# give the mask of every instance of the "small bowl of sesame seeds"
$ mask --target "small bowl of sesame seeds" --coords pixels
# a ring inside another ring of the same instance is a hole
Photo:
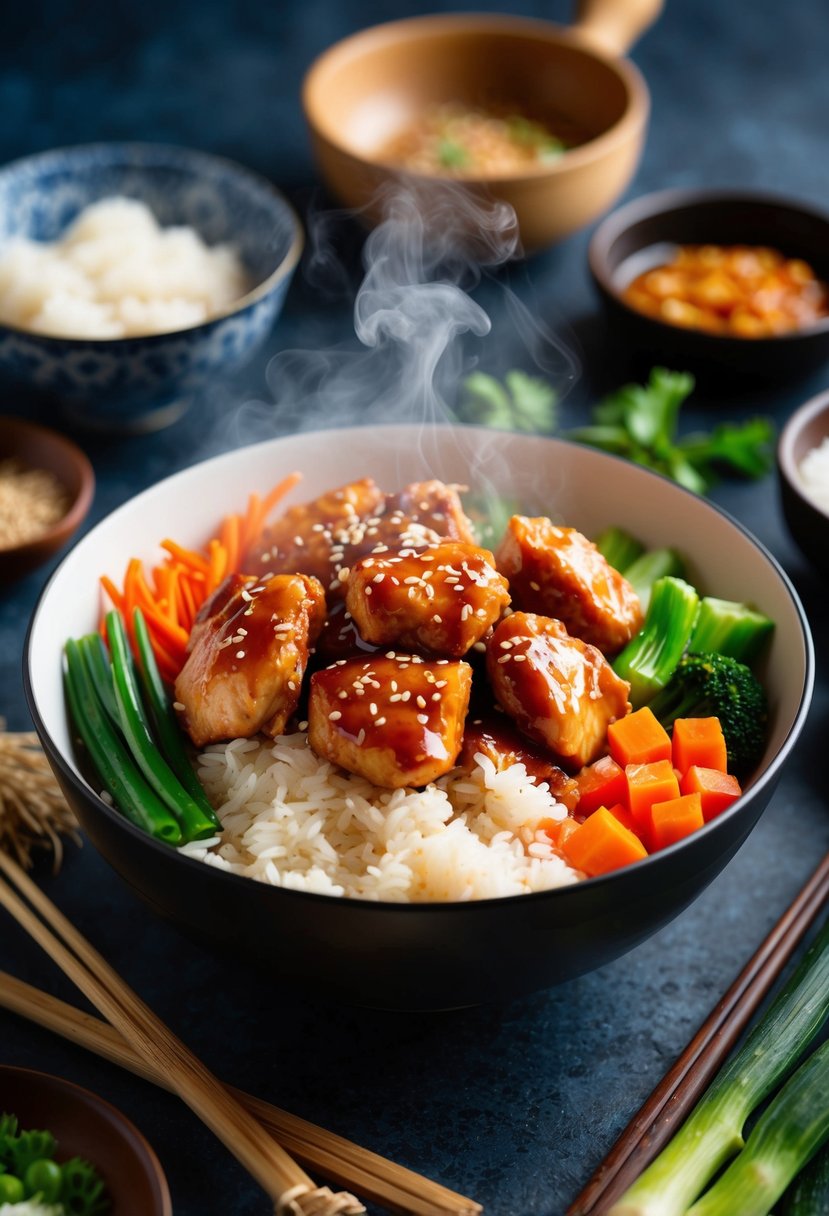
[[[80,448],[64,436],[52,430],[19,418],[1,417],[0,422],[0,585],[27,574],[54,555],[64,546],[86,517],[92,503],[95,481],[92,466]]]

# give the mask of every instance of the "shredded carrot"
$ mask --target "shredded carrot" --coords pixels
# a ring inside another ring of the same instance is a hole
[[[601,807],[586,819],[564,842],[563,851],[569,863],[589,876],[601,875],[647,857],[647,851],[639,838],[632,832],[623,826],[607,808]]]
[[[673,724],[672,737],[672,756],[674,766],[683,774],[693,765],[727,772],[727,748],[720,721],[716,716],[706,718],[677,718]]]
[[[682,839],[701,828],[704,823],[699,793],[688,793],[672,799],[653,804],[651,808],[651,844],[654,849],[662,849]]]
[[[146,574],[139,559],[133,557],[127,562],[122,591],[106,574],[100,578],[101,587],[111,603],[122,614],[133,651],[137,653],[133,620],[134,609],[139,606],[144,613],[154,653],[164,678],[173,683],[185,660],[187,643],[196,615],[204,602],[230,573],[240,573],[247,553],[257,540],[269,516],[281,500],[301,479],[300,473],[292,473],[272,488],[263,498],[251,492],[244,515],[237,514],[226,517],[202,551],[187,548],[168,538],[160,543],[166,557]],[[105,637],[102,609],[100,628]]]
[[[652,763],[659,760],[669,760],[671,756],[671,739],[648,706],[644,706],[610,724],[607,731],[608,744],[611,755],[620,765]]]

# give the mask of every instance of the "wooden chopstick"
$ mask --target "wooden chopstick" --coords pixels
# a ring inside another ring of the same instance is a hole
[[[617,1141],[569,1209],[565,1216],[600,1216],[619,1198],[665,1146],[711,1082],[829,896],[829,852],[824,858],[677,1060],[621,1134]]]
[[[419,1216],[474,1216],[481,1211],[480,1205],[385,1158],[240,1090],[229,1087],[234,1095],[290,1153],[306,1167],[319,1169],[330,1181],[353,1188],[365,1197],[381,1204],[392,1211]],[[156,1064],[142,1059],[115,1029],[99,1019],[0,970],[0,1006],[42,1026],[161,1087],[170,1089],[169,1080]]]
[[[30,907],[0,878],[0,902],[121,1034],[145,1061],[155,1061],[167,1073],[172,1088],[232,1152],[275,1203],[277,1216],[336,1216],[340,1213],[363,1213],[364,1206],[347,1192],[333,1193],[326,1187],[318,1187],[311,1178],[189,1050],[137,996],[12,859],[0,851],[0,867],[17,890],[29,901]]]

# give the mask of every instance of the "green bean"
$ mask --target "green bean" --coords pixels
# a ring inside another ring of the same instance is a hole
[[[216,826],[214,813],[209,816],[187,791],[163,756],[153,737],[142,702],[123,621],[119,612],[111,610],[106,617],[107,634],[110,647],[115,694],[123,732],[130,750],[139,768],[160,799],[168,806],[179,822],[185,842],[215,835]]]
[[[148,706],[156,733],[167,761],[184,787],[203,810],[216,830],[221,830],[221,824],[209,802],[194,772],[183,740],[182,733],[157,665],[145,619],[140,609],[136,608],[134,612],[134,625],[140,660],[138,670],[145,701]]]
[[[172,845],[179,845],[182,840],[182,832],[175,818],[147,784],[111,723],[98,697],[77,643],[70,639],[65,646],[66,661],[65,686],[72,718],[104,786],[121,812],[136,825],[151,835]]]

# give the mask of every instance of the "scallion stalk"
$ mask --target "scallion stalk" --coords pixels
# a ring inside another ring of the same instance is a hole
[[[824,1043],[796,1071],[760,1117],[741,1152],[718,1180],[687,1212],[689,1216],[767,1216],[798,1172],[829,1137],[829,1104],[825,1101],[829,1085],[829,1043]]]
[[[741,1048],[721,1070],[676,1136],[612,1208],[608,1216],[682,1216],[719,1170],[744,1147],[743,1130],[747,1118],[771,1092],[805,1052],[829,1015],[829,923],[825,925],[795,972]]]

